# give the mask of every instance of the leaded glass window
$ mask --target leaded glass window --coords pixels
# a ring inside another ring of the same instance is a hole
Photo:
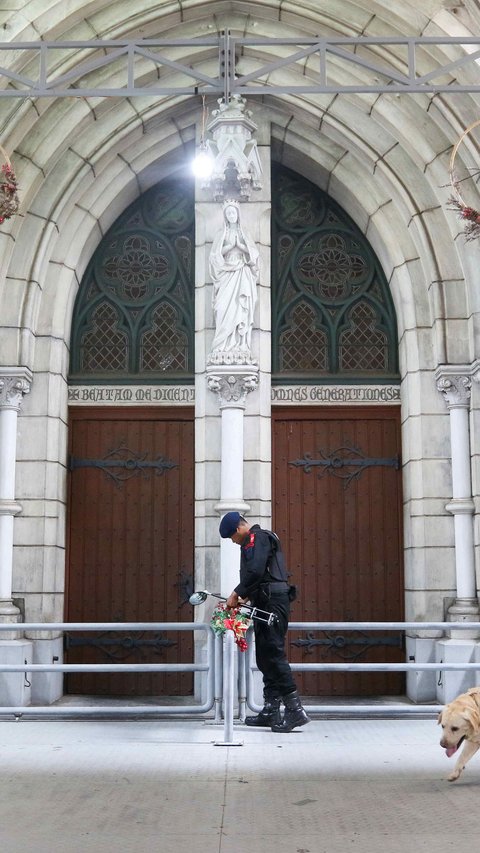
[[[118,219],[100,243],[84,275],[76,301],[73,318],[71,362],[71,377],[73,381],[103,380],[149,382],[155,379],[183,381],[193,378],[194,334],[194,208],[193,181],[176,180],[162,182],[137,199]]]
[[[314,306],[303,300],[293,306],[287,317],[287,327],[280,333],[279,348],[280,372],[294,371],[300,369],[304,370],[315,369],[319,371],[328,371],[328,340],[327,331],[321,326],[321,319],[317,320],[318,312]]]
[[[396,321],[394,308],[387,282],[379,263],[367,240],[350,218],[331,198],[312,183],[284,167],[275,165],[272,176],[272,350],[273,380],[285,381],[285,376],[308,382],[327,379],[351,378],[393,379],[398,377]]]
[[[119,328],[120,318],[120,313],[115,306],[106,301],[102,301],[96,305],[91,314],[91,322],[89,328],[84,331],[80,339],[80,360],[85,370],[93,373],[107,371],[116,371],[124,373],[128,370],[128,359],[129,355],[128,334]]]

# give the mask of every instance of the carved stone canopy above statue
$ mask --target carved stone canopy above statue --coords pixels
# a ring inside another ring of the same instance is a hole
[[[203,184],[204,188],[210,188],[215,201],[223,201],[227,198],[235,198],[241,201],[248,201],[252,190],[261,190],[262,168],[256,142],[251,136],[257,128],[251,117],[251,111],[245,109],[247,101],[239,95],[234,95],[226,103],[222,98],[218,101],[219,109],[212,111],[213,118],[206,127],[214,139],[207,140],[206,145],[214,159],[213,173]]]

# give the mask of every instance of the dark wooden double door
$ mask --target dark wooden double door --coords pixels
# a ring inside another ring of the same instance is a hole
[[[292,580],[299,586],[299,600],[293,605],[291,621],[402,621],[404,612],[404,588],[402,554],[402,497],[400,459],[400,413],[397,407],[325,408],[285,409],[273,411],[273,523],[286,549]],[[289,631],[288,655],[291,662],[306,663],[318,661],[335,663],[400,662],[404,660],[401,634],[396,632],[351,631],[303,632]],[[318,674],[296,674],[301,693],[313,696],[402,694],[404,690],[404,673],[325,673]]]
[[[142,621],[177,622],[193,620],[193,609],[187,601],[193,580],[194,550],[194,423],[192,410],[164,409],[77,408],[71,410],[67,586],[65,616],[68,621]],[[281,537],[299,597],[292,610],[292,621],[386,621],[403,619],[402,508],[399,409],[391,407],[318,408],[272,410],[273,449],[273,527]],[[194,654],[192,632],[71,633],[66,635],[67,662],[191,662]],[[402,637],[398,632],[289,631],[288,656],[293,662],[403,661]],[[113,674],[68,675],[67,692],[107,695],[179,695],[192,693],[193,681],[191,674]],[[312,696],[402,694],[403,674],[370,673],[296,674],[301,693]]]
[[[193,609],[187,601],[193,577],[194,463],[193,410],[156,408],[140,409],[101,408],[70,410],[68,556],[65,620],[72,622],[180,622],[193,620]],[[66,634],[66,661],[73,663],[169,663],[194,661],[192,632],[129,632],[108,633],[72,632]],[[184,695],[192,692],[192,674],[133,673],[67,675],[67,692],[100,695]]]

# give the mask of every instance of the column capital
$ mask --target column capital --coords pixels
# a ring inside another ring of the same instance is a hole
[[[227,408],[241,408],[245,410],[247,394],[258,387],[258,379],[259,367],[255,364],[247,365],[211,365],[206,368],[208,388],[218,395],[220,409]]]
[[[20,367],[0,367],[0,410],[5,409],[11,409],[19,411],[22,404],[24,395],[29,393],[32,380],[32,373],[28,368]]]
[[[438,390],[443,396],[448,409],[457,408],[469,408],[471,395],[472,377],[478,370],[478,363],[474,365],[441,365],[436,371],[435,375]]]

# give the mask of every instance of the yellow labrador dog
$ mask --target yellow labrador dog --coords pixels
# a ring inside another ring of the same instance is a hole
[[[448,777],[449,782],[458,779],[466,764],[470,760],[480,747],[480,687],[474,687],[447,704],[439,715],[438,722],[442,727],[443,732],[440,742],[441,747],[445,749],[447,757],[451,757],[465,741],[463,749],[452,772]]]

